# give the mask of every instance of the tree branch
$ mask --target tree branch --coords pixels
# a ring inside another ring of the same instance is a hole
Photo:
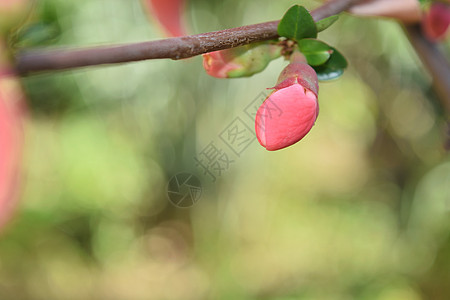
[[[24,75],[33,72],[68,69],[96,65],[120,63],[153,59],[183,59],[209,52],[231,48],[255,42],[278,38],[277,29],[279,21],[262,23],[195,35],[138,43],[76,49],[38,50],[29,50],[19,53],[16,57],[16,69],[19,74]],[[340,13],[361,0],[333,0],[310,12],[316,21]]]
[[[419,57],[430,74],[432,76],[434,89],[437,94],[442,106],[447,113],[447,116],[450,111],[450,66],[448,61],[444,55],[439,50],[436,45],[427,40],[423,35],[421,31],[420,24],[411,25],[405,26],[405,31],[412,45],[415,49]]]

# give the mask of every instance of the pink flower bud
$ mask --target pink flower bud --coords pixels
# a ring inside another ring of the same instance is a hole
[[[17,204],[18,197],[19,177],[21,155],[22,143],[22,124],[24,113],[24,99],[19,86],[18,79],[9,75],[2,75],[9,72],[8,70],[4,71],[0,65],[0,230],[11,217]]]
[[[319,110],[317,98],[318,88],[318,80],[315,72],[308,64],[295,62],[288,65],[280,75],[278,82],[273,91],[259,108],[256,115],[255,128],[257,138],[260,144],[269,151],[278,150],[289,146],[301,140],[312,128],[318,115]]]
[[[0,40],[0,230],[10,220],[15,209],[18,203],[20,167],[23,139],[23,123],[26,113],[25,99],[20,84],[19,80],[14,74],[14,70],[7,60],[5,49]]]
[[[450,25],[450,6],[446,4],[438,2],[434,2],[431,6],[429,10],[425,15],[422,21],[422,26],[424,33],[430,40],[435,41],[441,40],[445,38],[447,32]]]
[[[281,53],[281,47],[272,44],[259,43],[249,45],[203,54],[203,65],[208,75],[218,78],[233,78],[250,76],[263,70],[264,70],[271,60],[280,57]]]

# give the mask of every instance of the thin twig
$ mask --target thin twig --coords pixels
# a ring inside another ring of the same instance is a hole
[[[278,38],[277,29],[278,21],[263,23],[195,35],[138,43],[76,49],[34,50],[23,51],[16,56],[16,66],[18,73],[23,75],[34,72],[66,69],[105,64],[112,64],[153,59],[183,59],[209,52],[231,48],[255,42]],[[361,0],[333,0],[310,12],[316,21],[340,13]]]
[[[405,26],[405,31],[410,41],[424,65],[432,77],[434,89],[441,103],[447,114],[447,118],[450,111],[450,66],[449,62],[446,58],[433,43],[426,39],[423,35],[419,24]]]

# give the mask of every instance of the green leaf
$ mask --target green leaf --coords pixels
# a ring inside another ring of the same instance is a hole
[[[326,52],[319,52],[321,53],[317,53],[305,54],[305,56],[309,65],[314,66],[318,66],[324,64],[330,57],[331,56],[330,53]]]
[[[433,1],[431,0],[418,0],[420,4],[422,10],[426,10],[429,9],[429,8],[431,5]]]
[[[227,72],[227,77],[230,78],[246,77],[251,76],[264,70],[271,61],[281,56],[282,47],[279,46],[270,42],[260,42],[225,50],[221,52],[231,60],[227,62],[230,65],[234,65],[236,66]]]
[[[316,25],[312,17],[308,11],[303,6],[294,5],[287,11],[281,20],[278,26],[278,34],[283,37],[296,40],[298,41],[305,38],[317,38],[317,30]]]
[[[329,27],[338,20],[339,16],[338,15],[335,15],[328,17],[321,20],[317,22],[316,23],[317,31],[320,32],[328,28]]]
[[[332,49],[332,47],[325,43],[319,40],[315,39],[303,39],[298,42],[298,44],[299,50],[304,53],[307,52],[311,52],[328,51]]]
[[[333,51],[331,47],[323,42],[315,39],[303,39],[298,42],[298,47],[300,51],[304,54],[306,58],[308,63],[312,66],[317,66],[325,63],[330,57]]]
[[[319,80],[323,81],[335,79],[339,77],[343,74],[344,70],[348,65],[346,60],[342,54],[334,48],[331,48],[333,51],[329,60],[325,64],[318,66],[313,66],[317,74]]]

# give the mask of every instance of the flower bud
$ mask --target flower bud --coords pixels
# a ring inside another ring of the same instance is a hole
[[[226,78],[247,77],[264,70],[271,60],[278,58],[281,54],[281,47],[273,44],[261,43],[257,43],[229,49],[211,52],[209,53],[203,54],[203,65],[208,75],[218,78]]]
[[[13,70],[7,61],[4,49],[0,40],[0,230],[11,217],[18,202],[18,191],[20,166],[23,137],[23,127],[22,125],[25,114],[25,101],[18,78],[14,76]]]
[[[294,63],[289,64],[281,73],[278,79],[277,84],[274,88],[279,89],[283,88],[298,82],[298,83],[314,93],[317,98],[318,92],[318,79],[316,73],[312,67],[305,63]]]
[[[429,39],[433,41],[437,41],[441,40],[445,38],[449,28],[450,24],[450,7],[448,4],[437,2],[431,4],[429,11],[425,15],[422,21],[422,26],[425,36]]]
[[[288,65],[281,73],[278,82],[273,91],[259,108],[256,115],[255,126],[256,135],[259,143],[269,151],[278,150],[289,146],[301,140],[312,128],[318,115],[319,110],[317,97],[318,93],[318,81],[316,73],[310,66],[305,63],[294,62]]]

